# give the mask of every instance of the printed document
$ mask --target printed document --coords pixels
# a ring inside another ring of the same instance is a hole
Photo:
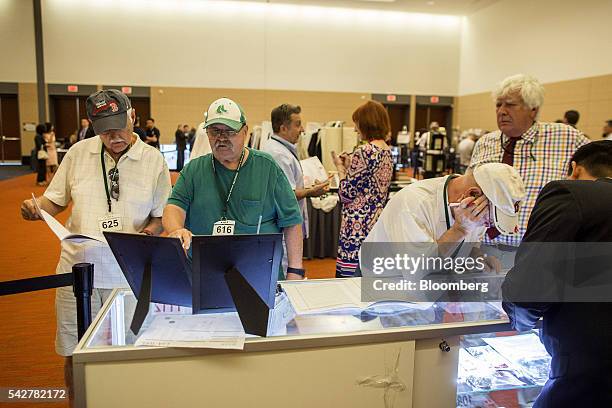
[[[155,316],[149,327],[139,336],[135,343],[136,346],[179,347],[194,348],[243,349],[246,336],[237,313],[219,313],[188,315],[166,315],[162,314]]]
[[[324,167],[320,160],[316,156],[300,161],[300,163],[302,168],[304,180],[304,186],[309,187],[315,184],[316,181],[322,182],[326,181],[328,177],[327,172]]]
[[[103,237],[96,237],[88,235],[82,234],[76,234],[69,231],[58,221],[51,215],[44,210],[40,208],[33,194],[32,195],[33,201],[34,201],[37,212],[41,218],[45,221],[53,233],[62,241],[66,240],[74,242],[81,243],[88,240],[93,240],[105,243],[106,242]]]
[[[374,313],[392,313],[409,309],[425,310],[432,306],[431,302],[423,303],[395,301],[361,302],[361,278],[348,278],[346,279],[336,279],[298,282],[285,281],[281,283],[283,289],[287,294],[297,315],[344,311],[367,310]]]

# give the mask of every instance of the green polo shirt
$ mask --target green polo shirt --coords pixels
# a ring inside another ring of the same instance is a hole
[[[256,234],[260,215],[262,217],[260,233],[279,233],[283,228],[303,223],[301,213],[294,193],[285,175],[269,154],[257,150],[249,149],[249,154],[238,174],[228,207],[227,220],[235,220],[235,234]],[[214,159],[212,153],[190,161],[181,172],[168,203],[181,207],[187,213],[185,227],[196,235],[211,235],[214,223],[221,219],[225,200],[236,171],[228,169]],[[215,160],[216,176],[211,161]],[[215,182],[215,176],[219,182]]]

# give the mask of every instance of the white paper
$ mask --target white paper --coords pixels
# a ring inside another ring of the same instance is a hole
[[[410,144],[410,132],[399,132],[397,135],[397,144]]]
[[[345,333],[359,331],[370,331],[381,330],[384,328],[379,317],[377,317],[367,322],[363,322],[355,317],[350,315],[303,315],[295,317],[295,323],[301,335],[308,334]]]
[[[155,316],[149,327],[139,336],[135,343],[136,346],[176,347],[199,348],[232,349],[243,349],[246,336],[237,313],[226,313],[191,315],[159,315]]]
[[[37,212],[41,218],[45,221],[53,233],[62,241],[66,240],[81,243],[88,240],[93,240],[105,243],[106,242],[103,237],[96,237],[83,234],[76,234],[72,233],[66,229],[63,225],[52,216],[44,210],[40,208],[33,194],[32,195],[33,199]]]
[[[342,151],[348,153],[352,153],[354,149],[358,143],[358,135],[354,127],[342,127]]]
[[[361,278],[298,282],[281,282],[283,289],[287,294],[297,315],[316,314],[329,312],[358,311],[367,310],[374,313],[391,313],[411,309],[424,310],[429,308],[434,303],[421,303],[394,301],[368,302],[361,302]]]
[[[302,168],[304,180],[304,186],[309,187],[315,184],[316,179],[320,182],[326,181],[328,177],[327,172],[324,167],[320,160],[316,156],[300,161],[300,163]]]
[[[335,151],[337,155],[340,155],[342,151],[342,128],[338,127],[323,127],[318,134],[321,141],[322,163],[326,170],[331,171],[336,170],[336,167],[332,159],[331,152]]]

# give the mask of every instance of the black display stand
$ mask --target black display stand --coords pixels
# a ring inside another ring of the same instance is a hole
[[[115,232],[104,232],[105,237],[121,269],[138,300],[130,328],[134,334],[138,333],[149,311],[150,302],[154,302],[191,307],[193,314],[232,311],[237,311],[246,333],[266,336],[269,313],[274,307],[276,286],[282,255],[282,234],[239,235],[225,236],[194,236],[192,241],[193,265],[189,262],[179,239]]]

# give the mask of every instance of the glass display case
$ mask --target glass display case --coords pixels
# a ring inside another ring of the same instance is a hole
[[[130,325],[136,302],[131,290],[115,290],[78,345],[73,355],[77,406],[146,406],[167,406],[166,393],[170,392],[174,406],[189,406],[191,397],[183,390],[191,384],[206,390],[206,397],[199,398],[215,406],[243,406],[252,398],[267,398],[290,389],[297,375],[312,392],[296,389],[287,394],[304,406],[325,405],[326,398],[333,398],[337,406],[410,406],[415,407],[446,406],[474,407],[481,406],[502,406],[496,399],[495,393],[511,390],[517,403],[503,406],[528,406],[531,391],[534,399],[545,379],[548,366],[544,355],[530,344],[538,337],[531,332],[521,336],[507,337],[491,334],[510,330],[508,319],[498,303],[437,303],[424,310],[411,309],[390,313],[375,313],[350,311],[298,316],[292,315],[271,331],[268,337],[247,336],[243,350],[230,350],[134,346],[156,317],[177,314],[192,314],[189,308],[168,305],[152,304],[138,337],[131,332]],[[250,397],[230,392],[231,382],[248,383]],[[270,382],[269,374],[274,377],[275,389],[267,389],[265,384]],[[266,406],[286,406],[286,400],[282,399]],[[498,339],[520,339],[509,345]],[[388,405],[390,394],[397,405]],[[178,380],[163,380],[167,375]],[[206,381],[191,380],[192,376]]]

